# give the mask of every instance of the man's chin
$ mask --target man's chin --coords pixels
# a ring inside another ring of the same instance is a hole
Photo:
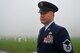
[[[46,23],[44,22],[40,22],[44,25],[46,25]]]
[[[45,24],[45,22],[40,22],[43,24]]]
[[[50,24],[47,22],[41,22],[42,24],[46,25]]]

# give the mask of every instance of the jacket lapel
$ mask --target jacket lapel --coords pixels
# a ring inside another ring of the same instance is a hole
[[[43,41],[44,37],[46,37],[49,31],[51,31],[52,27],[53,29],[55,24],[54,21],[46,30],[45,32],[44,29],[42,29],[40,34],[39,35],[38,41],[38,45]]]
[[[38,38],[38,45],[40,43],[43,37],[45,28],[44,26],[39,33]]]

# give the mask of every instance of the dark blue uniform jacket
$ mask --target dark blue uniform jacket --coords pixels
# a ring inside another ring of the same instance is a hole
[[[43,27],[40,29],[38,38],[37,49],[37,53],[74,53],[73,50],[73,49],[69,35],[66,29],[65,28],[58,25],[53,22],[48,28],[46,31],[44,29],[46,28]]]

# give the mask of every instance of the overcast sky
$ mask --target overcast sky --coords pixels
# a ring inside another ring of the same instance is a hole
[[[40,23],[38,10],[40,9],[37,7],[38,2],[42,1],[40,0],[0,0],[0,36],[9,36],[7,37],[12,36],[38,36],[38,32],[39,30],[43,25]],[[59,7],[59,11],[57,13],[56,11],[55,22],[56,23],[60,25],[65,27],[68,31],[71,37],[79,36],[80,34],[80,0],[45,0],[48,1],[58,6]]]

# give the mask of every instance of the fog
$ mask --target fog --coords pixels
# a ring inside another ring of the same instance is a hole
[[[27,36],[32,37],[30,36],[35,37],[39,36],[38,35],[38,32],[41,27],[44,26],[40,23],[39,16],[39,12],[38,14],[39,8],[37,6],[38,2],[42,1],[40,0],[0,0],[0,37],[12,37],[25,36],[23,37]],[[80,3],[79,5],[80,1],[80,0],[45,0],[50,2],[53,3],[59,7],[59,11],[57,13],[56,11],[55,19],[55,23],[57,23],[57,24],[65,27],[68,31],[71,37],[80,37],[79,34],[80,36]]]

